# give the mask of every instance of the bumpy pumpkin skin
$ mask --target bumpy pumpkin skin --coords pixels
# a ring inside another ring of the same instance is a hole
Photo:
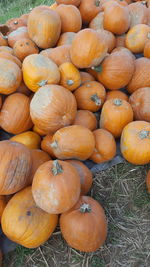
[[[58,66],[66,62],[71,62],[70,53],[70,51],[71,45],[64,45],[60,46],[53,48],[46,49],[41,51],[40,54],[47,57],[57,64]]]
[[[29,38],[28,31],[27,27],[23,26],[25,27],[21,27],[12,32],[8,35],[8,42],[9,46],[13,48],[13,47],[16,42],[16,41],[20,40],[24,38]]]
[[[100,1],[98,0],[82,0],[80,6],[79,5],[79,10],[81,14],[82,20],[84,24],[88,24],[98,13],[102,11],[102,6],[101,8]]]
[[[60,159],[70,159],[85,160],[89,158],[93,152],[95,144],[95,142],[93,134],[90,130],[80,125],[74,125],[66,127],[65,127],[58,130],[53,136],[51,147],[53,148],[53,151],[56,157]]]
[[[70,164],[68,162],[55,160],[56,161],[50,161],[46,162],[39,167],[35,173],[32,185],[32,193],[37,206],[49,213],[54,214],[59,214],[64,212],[68,210],[73,207],[78,200],[80,193],[81,189],[80,178],[78,173],[76,169]]]
[[[71,91],[75,90],[76,88],[80,86],[81,82],[81,78],[79,70],[70,62],[66,62],[64,63],[59,66],[60,76],[60,85],[64,86],[66,88]]]
[[[31,128],[33,124],[31,120],[30,113],[30,98],[23,94],[19,93],[15,93],[7,97],[4,102],[3,106],[1,110],[0,117],[0,124],[3,129],[8,132],[14,134],[19,134],[30,129]]]
[[[92,198],[88,196],[82,196],[72,209],[65,213],[61,215],[60,220],[60,226],[62,234],[67,243],[73,248],[84,252],[92,252],[97,250],[104,242],[106,238],[107,234],[107,223],[104,211],[102,207],[97,201]]]
[[[149,195],[150,193],[150,170],[149,170],[146,177],[146,184]]]
[[[15,63],[16,64],[21,68],[22,67],[22,63],[21,62],[17,57],[10,54],[11,53],[4,52],[0,52],[0,58],[4,58],[9,60]]]
[[[27,38],[25,38],[20,40],[19,40],[15,42],[13,49],[14,55],[20,59],[22,61],[23,61],[25,57],[31,54],[37,54],[39,53],[39,49],[38,48],[34,43],[34,42]]]
[[[71,45],[74,38],[76,34],[77,33],[71,32],[66,32],[61,34],[57,44],[57,46],[67,45]]]
[[[120,98],[118,99],[125,100],[128,102],[129,100],[128,96],[126,96],[128,95],[123,92],[118,90],[114,90],[112,91],[108,91],[106,94],[106,100]]]
[[[79,5],[81,1],[82,0],[56,0],[56,2],[59,6],[59,4],[72,5],[79,6]]]
[[[0,222],[1,224],[1,219],[2,215],[7,203],[6,200],[5,196],[1,195],[0,196]],[[1,265],[0,264],[0,266],[1,266]]]
[[[49,135],[46,135],[43,139],[41,143],[41,149],[46,152],[54,159],[56,158],[52,148],[51,145],[53,141],[52,142],[53,136],[52,134],[47,134]]]
[[[127,101],[119,99],[110,99],[105,102],[103,106],[100,118],[100,128],[104,129],[112,133],[115,138],[120,137],[123,129],[129,122],[133,121],[133,111],[131,106]]]
[[[128,6],[130,15],[130,28],[131,28],[136,25],[139,24],[147,24],[148,19],[147,16],[147,9],[145,5],[143,3],[139,2],[137,3],[133,3]]]
[[[87,128],[92,131],[96,129],[97,127],[97,121],[96,117],[91,111],[87,110],[78,110],[76,116],[75,120],[74,121],[73,125],[81,125]]]
[[[24,132],[20,134],[14,136],[10,138],[10,140],[18,142],[23,144],[29,148],[30,149],[36,149],[40,148],[41,139],[39,135],[38,134],[31,131],[26,131],[28,132]]]
[[[25,187],[28,183],[28,177],[30,173],[32,161],[31,160],[30,150],[22,144],[8,140],[4,141],[0,141],[0,176],[1,177],[0,184],[0,195],[5,195],[12,194],[20,190]]]
[[[94,30],[97,30],[104,29],[103,25],[104,13],[105,12],[101,12],[97,14],[91,21],[89,25],[89,29],[90,28]]]
[[[150,130],[150,124],[149,122],[141,121],[134,121],[125,126],[123,130],[121,137],[121,142],[120,146],[123,157],[128,161],[133,164],[138,165],[143,165],[149,163],[150,163],[150,134],[149,136]]]
[[[48,133],[53,133],[62,127],[68,126],[68,125],[72,124],[74,120],[76,115],[77,107],[76,101],[74,95],[67,89],[61,86],[55,85],[47,85],[42,87],[34,94],[34,95],[31,101],[30,108],[30,112],[33,123],[42,130],[43,130]]]
[[[11,47],[7,46],[0,46],[0,52],[5,52],[9,53],[13,55],[13,49]]]
[[[51,9],[47,6],[38,6],[33,9],[29,15],[28,20],[27,26],[30,39],[34,41],[38,47],[45,49],[48,48],[55,46],[59,38],[61,29],[61,22],[59,14],[54,10]]]
[[[2,227],[3,231],[8,238],[13,241],[25,247],[30,248],[35,248],[46,242],[53,232],[56,227],[58,220],[58,215],[49,214],[37,207],[33,198],[32,194],[31,187],[28,187],[14,195],[9,202],[2,217]]]

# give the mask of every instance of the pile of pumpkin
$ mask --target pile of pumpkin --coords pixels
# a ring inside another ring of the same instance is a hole
[[[133,3],[129,0],[58,0],[51,6],[39,6],[33,9],[29,14],[25,14],[18,18],[12,19],[0,26],[0,104],[1,108],[0,117],[0,128],[13,135],[9,140],[1,140],[0,145],[0,213],[2,230],[8,238],[28,248],[34,248],[42,244],[50,237],[56,226],[60,215],[59,223],[63,237],[71,247],[86,252],[96,251],[104,242],[107,234],[107,224],[104,211],[100,204],[90,196],[86,196],[92,185],[92,174],[83,161],[89,159],[96,163],[101,163],[111,160],[116,154],[116,139],[121,137],[120,147],[123,157],[132,164],[145,164],[150,163],[150,6],[150,1],[145,1]],[[147,178],[147,185],[150,192],[150,172]],[[96,112],[100,113],[99,124],[97,122]],[[141,54],[140,58],[136,59],[135,54]]]

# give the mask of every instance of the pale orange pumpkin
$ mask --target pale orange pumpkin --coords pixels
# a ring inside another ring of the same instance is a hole
[[[92,131],[96,129],[97,127],[97,121],[96,117],[91,111],[87,110],[78,110],[74,121],[73,125],[81,125],[91,130]]]
[[[46,152],[54,159],[56,158],[54,152],[53,153],[53,148],[51,147],[53,136],[52,134],[47,134],[49,135],[46,135],[43,139],[41,143],[41,149]]]
[[[138,3],[133,3],[128,6],[130,15],[130,28],[131,28],[136,25],[139,24],[147,24],[148,19],[147,16],[147,7],[142,3],[144,2],[136,2]]]
[[[29,38],[28,31],[27,27],[23,26],[25,27],[21,27],[12,32],[8,35],[8,42],[9,46],[13,48],[13,47],[16,42],[16,41],[20,40],[24,38]]]
[[[53,48],[46,49],[41,51],[40,54],[47,57],[57,64],[58,66],[66,62],[71,62],[70,53],[70,51],[71,45],[64,45],[60,46]]]
[[[28,16],[29,18],[29,13],[28,13],[21,15],[20,18],[21,19],[23,20],[25,26],[27,26]]]
[[[94,29],[92,30],[97,30],[104,29],[103,25],[104,13],[105,12],[101,12],[99,13],[90,21],[89,28]]]
[[[67,45],[71,45],[74,38],[76,34],[77,33],[71,32],[66,32],[61,34],[57,44],[57,46]]]
[[[144,52],[143,50],[144,57],[149,58],[150,60],[150,40],[146,42],[144,48]]]
[[[14,43],[13,49],[14,55],[22,61],[24,60],[24,58],[31,54],[37,54],[39,53],[39,49],[38,48],[33,41],[32,41],[28,38],[23,38],[15,42],[15,45]]]
[[[21,27],[26,26],[26,25],[25,21],[21,18],[13,18],[9,19],[6,23],[6,24],[9,28],[9,32],[15,31],[17,29]]]
[[[79,11],[80,11],[83,23],[88,24],[98,13],[102,11],[102,8],[100,4],[100,0],[82,0],[80,5],[79,7]]]
[[[20,134],[14,136],[10,138],[10,140],[18,142],[23,144],[30,149],[36,149],[40,148],[41,139],[39,135],[37,133],[30,131],[26,131],[28,132],[24,132]]]
[[[128,94],[126,94],[123,92],[118,90],[114,90],[112,91],[108,91],[106,94],[106,100],[119,98],[119,99],[128,101],[129,99],[127,95]]]
[[[104,41],[105,40],[106,45],[108,45],[108,53],[109,53],[115,48],[116,44],[116,39],[113,33],[110,32],[106,30],[101,29],[101,30],[96,31],[101,35],[101,39],[102,37]]]
[[[87,72],[84,72],[80,71],[81,82],[81,86],[82,85],[87,82],[93,81],[96,79],[92,76],[93,75]]]
[[[20,60],[15,56],[9,53],[5,52],[0,52],[0,58],[4,58],[9,60],[15,63],[21,68],[22,66],[22,64]]]
[[[66,62],[64,63],[59,66],[60,76],[60,85],[64,86],[66,88],[71,91],[75,90],[78,86],[79,87],[81,83],[81,79],[79,70],[70,62]]]
[[[146,184],[149,195],[150,193],[150,170],[149,170],[146,177]]]

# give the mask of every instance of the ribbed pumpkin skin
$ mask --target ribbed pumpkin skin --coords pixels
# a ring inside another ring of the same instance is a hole
[[[61,215],[60,220],[60,226],[62,234],[67,243],[73,248],[84,252],[91,252],[97,250],[104,242],[106,238],[107,234],[107,223],[104,211],[101,205],[95,200],[88,196],[81,196],[81,197],[74,207],[70,210]],[[90,205],[91,210],[90,212],[82,213],[80,212],[80,208],[84,203]]]
[[[97,31],[102,37],[104,40],[106,44],[107,46],[108,44],[108,53],[109,53],[115,48],[116,44],[116,39],[114,35],[114,34],[106,30],[101,29]]]
[[[4,52],[0,52],[0,58],[4,58],[9,60],[15,63],[16,64],[21,68],[22,67],[22,63],[21,62],[17,57],[10,54],[11,53]]]
[[[149,170],[146,177],[146,184],[148,192],[149,194],[150,192],[150,170]]]
[[[12,32],[8,35],[8,42],[9,46],[13,48],[14,44],[15,46],[16,41],[20,40],[24,38],[29,38],[28,31],[27,27],[21,27]]]
[[[29,15],[28,20],[27,26],[30,39],[34,41],[38,47],[39,47],[44,49],[52,47],[56,44],[59,38],[61,29],[61,22],[59,14],[54,10],[51,9],[47,6],[40,6],[35,8],[34,8]]]
[[[100,1],[98,0],[82,0],[80,5],[79,7],[79,11],[80,11],[83,23],[87,24],[88,23],[100,12],[102,11],[102,6],[101,8]]]
[[[6,200],[5,196],[1,195],[0,196],[0,222],[1,224],[1,219],[2,215],[7,203]],[[0,265],[1,267],[1,263]]]
[[[54,159],[56,158],[53,151],[52,147],[51,147],[53,136],[52,134],[47,134],[49,135],[46,135],[43,139],[41,143],[41,149],[46,152]]]
[[[134,121],[130,123],[123,129],[123,131],[121,137],[121,143],[120,145],[122,154],[125,159],[131,163],[137,165],[143,165],[149,163],[150,163],[150,140],[148,133],[147,134],[148,136],[146,137],[142,137],[142,134],[140,137],[140,133],[143,131],[149,131],[150,133],[150,124],[149,122],[141,121]]]
[[[60,46],[53,48],[46,49],[41,51],[40,54],[47,57],[57,64],[58,66],[66,62],[71,62],[70,53],[70,51],[71,45],[64,45]]]
[[[93,75],[87,72],[84,72],[80,71],[81,81],[81,85],[82,85],[87,82],[93,81],[96,79],[92,76]]]
[[[92,131],[96,129],[97,127],[97,121],[96,117],[91,111],[87,110],[78,110],[76,116],[76,117],[73,124],[76,125],[81,125],[87,128]]]
[[[147,9],[145,5],[144,5],[140,2],[136,3],[133,3],[128,6],[130,15],[130,28],[131,28],[136,25],[139,24],[147,24],[148,19],[147,16]]]
[[[3,231],[8,238],[13,241],[25,247],[30,248],[34,248],[38,247],[49,239],[57,224],[58,220],[58,216],[53,214],[49,214],[37,207],[33,199],[32,194],[31,187],[27,187],[27,188],[19,192],[13,196],[7,205],[2,217],[2,227]]]
[[[11,47],[7,46],[0,46],[0,52],[5,52],[9,53],[13,55],[13,49]]]
[[[74,38],[76,34],[77,33],[71,32],[66,32],[61,34],[57,44],[57,46],[67,45],[71,45]]]
[[[117,90],[112,90],[114,91],[110,91],[106,93],[106,100],[119,98],[120,99],[128,101],[129,99],[127,95],[127,94],[124,93],[124,92]]]
[[[91,21],[89,25],[89,29],[90,28],[94,30],[97,30],[104,29],[103,25],[104,13],[105,12],[101,12],[97,14]]]
[[[10,140],[18,142],[23,144],[29,148],[30,149],[36,149],[40,148],[41,139],[39,135],[37,133],[30,131],[26,131],[28,132],[24,132],[20,134],[14,136],[10,138]]]

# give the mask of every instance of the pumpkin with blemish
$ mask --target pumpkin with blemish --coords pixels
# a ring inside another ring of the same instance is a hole
[[[22,64],[20,60],[15,56],[9,53],[5,52],[0,52],[0,58],[4,58],[9,60],[13,62],[19,66],[21,69],[22,65]]]
[[[55,156],[52,148],[51,145],[53,141],[52,142],[53,136],[52,134],[49,134],[45,136],[41,142],[41,149],[46,152],[54,159],[57,158]]]
[[[108,91],[106,94],[106,100],[119,98],[119,99],[128,101],[129,99],[126,93],[123,92],[118,90],[114,90],[112,91]]]
[[[15,56],[22,61],[25,60],[23,59],[29,55],[34,54],[38,54],[39,50],[38,48],[33,41],[32,41],[28,38],[23,38],[15,42],[14,46],[13,47],[13,51]]]
[[[24,38],[29,38],[28,31],[27,27],[23,26],[25,27],[21,27],[12,32],[8,35],[8,42],[9,46],[13,48],[13,47],[16,42],[16,41],[20,40]]]
[[[146,4],[145,6],[142,2],[138,2],[136,3],[131,3],[128,7],[130,15],[130,28],[131,28],[136,25],[139,24],[147,24],[148,19],[147,16],[147,9]]]

